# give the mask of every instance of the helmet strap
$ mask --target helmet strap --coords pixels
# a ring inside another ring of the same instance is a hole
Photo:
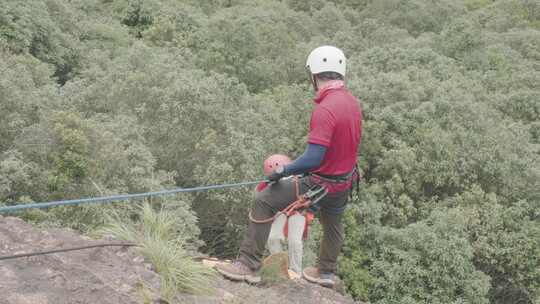
[[[310,78],[313,88],[315,92],[318,92],[318,88],[317,81],[315,75],[310,73]]]

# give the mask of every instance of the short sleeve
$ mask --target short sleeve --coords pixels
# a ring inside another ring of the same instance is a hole
[[[318,106],[320,107],[316,107],[312,114],[311,118],[310,127],[310,131],[308,137],[308,143],[322,145],[329,148],[331,141],[335,125],[335,120],[333,116],[329,110],[323,107]]]

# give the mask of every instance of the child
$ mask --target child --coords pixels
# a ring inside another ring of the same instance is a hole
[[[284,214],[279,214],[274,220],[272,224],[267,243],[268,248],[271,254],[274,254],[283,251],[282,242],[288,237],[289,270],[293,271],[299,279],[302,274],[303,240],[307,237],[307,226],[313,217],[313,213],[304,210],[295,212],[288,217]],[[264,163],[264,171],[265,175],[269,175],[277,167],[286,165],[292,162],[290,158],[284,155],[276,154],[267,158]],[[262,191],[268,185],[264,182],[257,186],[257,191]]]

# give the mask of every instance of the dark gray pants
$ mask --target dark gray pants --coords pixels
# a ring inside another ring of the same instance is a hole
[[[335,272],[337,267],[337,258],[343,244],[344,236],[344,231],[342,223],[343,214],[334,214],[326,208],[339,208],[344,206],[347,202],[349,191],[333,193],[327,194],[319,203],[321,207],[320,212],[320,219],[323,229],[323,236],[320,248],[318,268],[322,272]],[[277,212],[283,209],[296,200],[295,184],[294,179],[283,179],[278,182],[257,193],[255,197],[255,202],[252,208],[252,215],[254,219],[261,220],[271,217]],[[242,242],[240,248],[239,260],[253,270],[258,270],[261,265],[261,261],[267,241],[271,227],[271,223],[261,224],[250,222],[243,241]],[[307,192],[314,184],[310,181],[309,177],[304,177],[299,180],[299,189],[300,194]]]

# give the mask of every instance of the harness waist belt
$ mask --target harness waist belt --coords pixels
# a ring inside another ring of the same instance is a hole
[[[339,175],[327,175],[316,173],[310,173],[310,174],[323,179],[328,180],[332,182],[345,182],[349,181],[351,177],[352,177],[356,170],[357,169],[354,169],[350,172],[345,174]]]

